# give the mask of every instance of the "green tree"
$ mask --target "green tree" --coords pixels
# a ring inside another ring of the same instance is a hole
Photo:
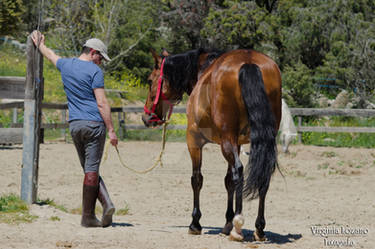
[[[261,7],[263,7],[270,13],[275,10],[276,10],[277,6],[277,4],[278,0],[256,0],[256,3]]]
[[[324,64],[317,68],[317,72],[321,73],[329,70],[338,80],[340,86],[345,89],[354,91],[364,100],[372,98],[375,88],[375,83],[374,79],[375,73],[375,60],[374,56],[375,52],[375,39],[374,12],[369,13],[368,9],[374,9],[374,5],[373,1],[341,1],[336,4],[336,15],[339,17],[336,23],[336,29],[331,33],[330,38],[331,49],[327,54],[324,60]]]
[[[282,75],[283,85],[283,97],[287,99],[288,105],[292,106],[303,107],[312,107],[313,105],[314,88],[313,87],[312,73],[310,69],[306,65],[299,61],[299,62],[291,66],[286,66],[284,70]]]
[[[278,13],[280,22],[281,46],[279,53],[281,68],[288,66],[293,68],[298,60],[308,67],[313,73],[313,78],[335,78],[335,84],[344,89],[351,90],[356,89],[356,92],[360,94],[361,98],[370,98],[374,91],[374,37],[374,2],[365,0],[361,1],[350,0],[346,1],[341,0],[329,1],[318,0],[314,1],[292,0],[280,0],[278,6]],[[296,95],[295,97],[302,98]]]
[[[166,28],[170,34],[168,36],[168,48],[174,53],[180,52],[195,48],[201,47],[206,45],[206,40],[199,34],[204,25],[204,19],[208,14],[211,7],[216,6],[214,2],[221,2],[223,1],[203,0],[168,0],[163,2],[161,16],[163,21],[162,25]]]
[[[266,20],[269,13],[263,8],[259,7],[254,1],[227,1],[225,4],[225,8],[211,8],[209,13],[205,21],[205,25],[200,34],[209,41],[209,46],[229,49],[238,48],[252,48],[259,47],[264,42],[268,42],[273,32],[269,24]]]
[[[22,0],[1,0],[0,3],[0,36],[7,35],[16,35],[20,30],[22,26],[22,15],[24,14],[25,10]]]
[[[67,56],[79,55],[82,45],[88,38],[95,37],[102,39],[108,45],[109,51],[109,55],[112,59],[112,61],[104,65],[105,70],[121,79],[123,74],[127,75],[131,74],[144,79],[150,71],[152,66],[152,58],[149,51],[152,46],[161,47],[160,43],[163,43],[163,39],[160,39],[162,32],[158,30],[159,24],[160,5],[156,4],[151,0],[84,0],[80,1],[58,0],[45,0],[45,20],[48,20],[44,28],[47,33],[47,40],[50,46],[58,50],[59,54]]]
[[[113,54],[109,54],[112,56],[112,60],[106,68],[114,74],[120,75],[124,72],[134,75],[141,79],[141,83],[145,85],[147,76],[152,71],[153,60],[150,52],[150,48],[153,48],[158,51],[167,44],[165,37],[168,35],[164,28],[160,24],[161,5],[152,0],[130,0],[123,3],[127,3],[121,8],[116,21],[117,25],[112,30],[114,36],[109,44],[109,47]]]

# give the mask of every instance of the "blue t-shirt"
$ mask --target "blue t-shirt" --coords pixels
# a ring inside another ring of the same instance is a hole
[[[57,69],[61,72],[62,81],[64,85],[64,89],[67,96],[69,115],[69,121],[78,120],[103,121],[99,111],[94,93],[94,88],[104,88],[104,79],[102,70],[93,62],[85,61],[75,58],[59,58],[56,64]]]

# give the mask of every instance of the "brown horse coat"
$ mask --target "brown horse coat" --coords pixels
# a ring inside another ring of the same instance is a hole
[[[253,50],[237,50],[226,54],[220,57],[205,70],[200,76],[191,94],[187,104],[188,124],[188,133],[191,133],[197,139],[199,135],[206,142],[211,142],[221,144],[221,134],[228,132],[236,134],[238,139],[238,144],[244,144],[249,143],[249,134],[250,128],[243,100],[241,94],[241,90],[238,81],[239,70],[243,64],[256,64],[260,69],[262,73],[265,89],[275,117],[277,127],[274,127],[278,130],[281,117],[281,78],[279,69],[276,63],[266,55]],[[234,96],[234,98],[225,98],[226,101],[222,101],[222,95],[227,95]]]

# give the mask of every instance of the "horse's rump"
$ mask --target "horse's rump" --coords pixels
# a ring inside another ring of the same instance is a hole
[[[254,64],[258,66],[262,73],[264,82],[264,87],[270,103],[272,112],[275,117],[275,128],[278,129],[281,116],[281,109],[280,105],[281,99],[281,79],[279,70],[276,64],[267,56],[255,51],[249,50],[233,50],[222,55],[218,58],[202,72],[190,96],[188,103],[188,112],[195,117],[188,122],[195,122],[197,127],[201,128],[203,134],[207,140],[220,144],[220,133],[224,132],[220,128],[231,129],[237,129],[238,141],[239,144],[244,144],[249,142],[249,124],[241,90],[239,83],[239,75],[241,67],[245,64]],[[213,130],[208,130],[209,126]]]

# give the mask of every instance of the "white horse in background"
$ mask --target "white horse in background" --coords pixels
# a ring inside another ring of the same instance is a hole
[[[297,130],[294,123],[293,118],[290,111],[288,106],[284,100],[283,98],[282,101],[282,119],[281,117],[279,132],[280,130],[280,140],[282,147],[283,154],[284,153],[288,153],[288,148],[290,144],[297,136],[298,135]],[[241,153],[245,155],[249,155],[249,154],[248,150],[241,147]]]
[[[286,153],[288,152],[288,148],[290,144],[297,136],[297,130],[294,123],[293,118],[290,111],[288,106],[285,102],[283,98],[282,100],[282,119],[281,117],[279,132],[280,130],[280,139],[282,146],[282,150],[285,154]]]

